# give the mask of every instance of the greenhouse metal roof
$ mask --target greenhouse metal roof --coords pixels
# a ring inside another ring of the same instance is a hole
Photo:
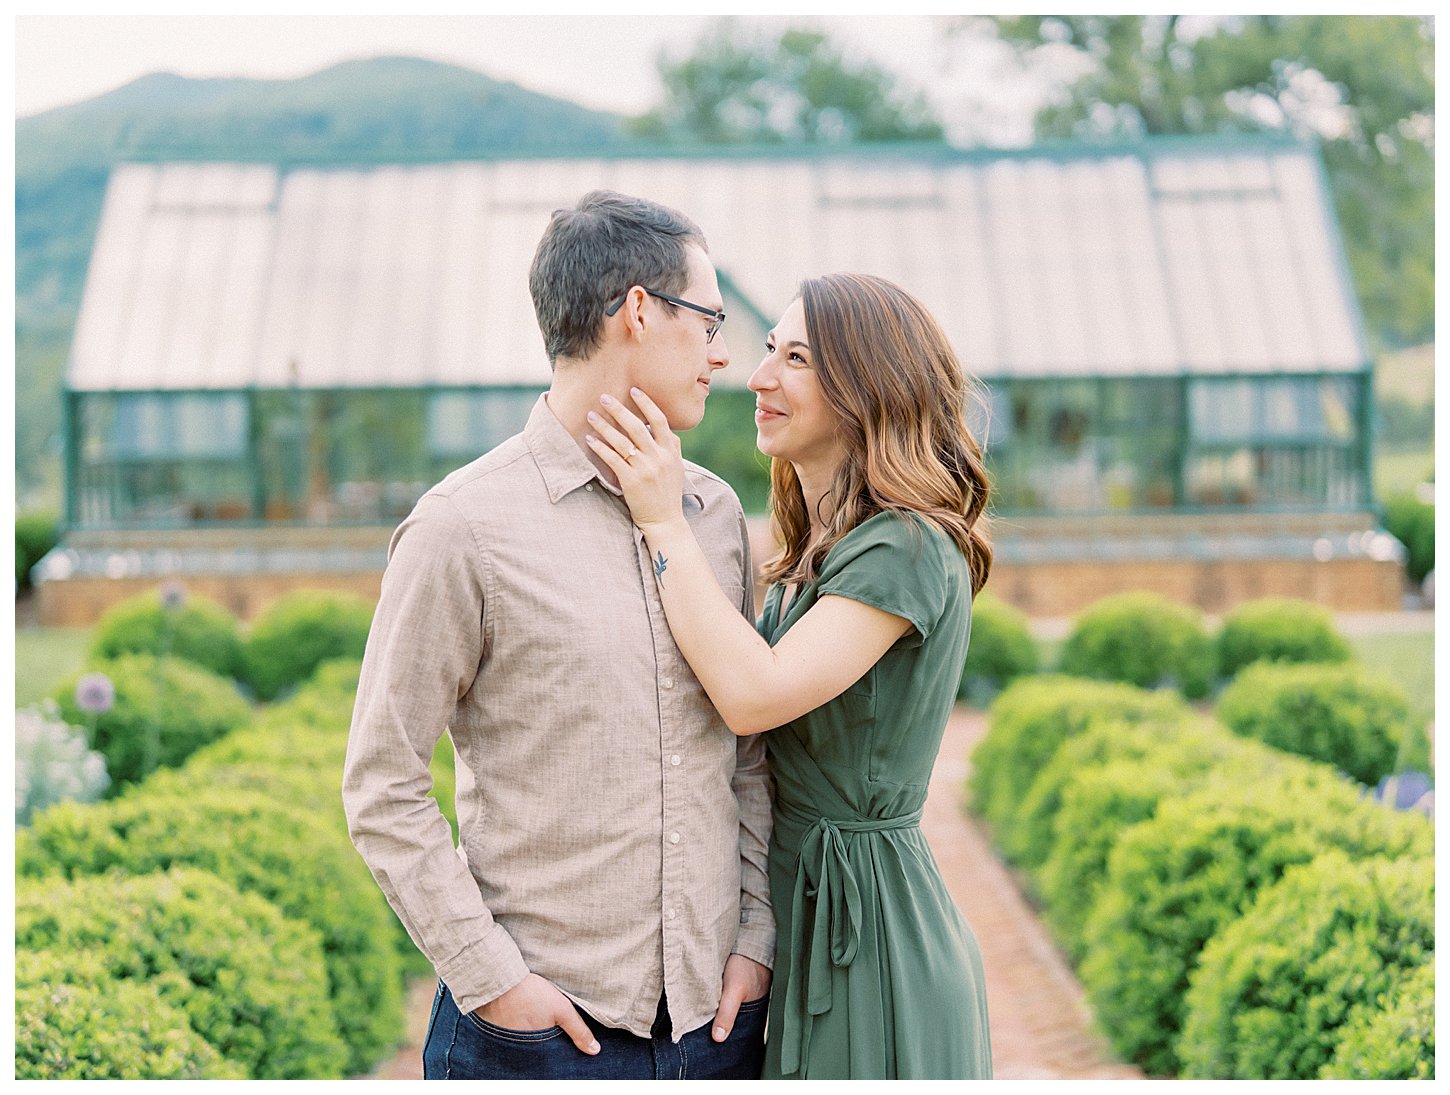
[[[1183,140],[986,152],[904,149],[798,154],[725,154],[482,161],[330,168],[221,163],[125,164],[113,170],[66,376],[72,390],[221,390],[255,387],[396,387],[548,384],[549,370],[527,289],[527,269],[551,211],[600,186],[646,196],[683,209],[702,226],[727,285],[727,307],[777,316],[806,275],[841,270],[875,273],[898,281],[934,309],[970,371],[992,378],[1361,371],[1369,359],[1317,153],[1307,146],[1273,140]],[[761,351],[736,335],[725,382],[742,386]]]

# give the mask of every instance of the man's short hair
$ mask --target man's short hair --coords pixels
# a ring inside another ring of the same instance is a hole
[[[595,190],[582,196],[573,208],[556,210],[538,246],[530,271],[530,290],[551,366],[558,357],[587,358],[599,344],[606,308],[635,284],[679,296],[688,282],[685,247],[692,242],[707,251],[706,239],[696,224],[676,210],[651,201],[606,190]]]

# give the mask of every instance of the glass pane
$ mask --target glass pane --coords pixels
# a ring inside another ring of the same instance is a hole
[[[1354,380],[1336,377],[1274,377],[1259,379],[1197,379],[1190,382],[1192,438],[1196,444],[1279,441],[1352,443],[1357,435],[1357,389]]]
[[[456,460],[455,467],[472,460],[522,430],[540,393],[537,389],[488,390],[432,392],[428,397],[426,434],[429,455],[435,458]]]
[[[93,440],[112,457],[130,459],[229,457],[241,458],[245,454],[248,423],[245,395],[238,394],[159,393],[155,394],[129,394],[96,397],[100,401],[113,402],[113,410],[106,416],[107,428]]]
[[[316,524],[393,523],[404,516],[431,483],[424,439],[424,392],[373,390],[369,391],[270,392],[259,395],[259,454],[267,520]]]
[[[246,457],[249,420],[245,397],[237,394],[121,395],[106,393],[83,397],[78,404],[78,464],[75,470],[75,517],[82,527],[142,526],[171,527],[190,524],[254,519],[252,468]]]
[[[988,465],[993,481],[996,508],[1002,512],[1104,512],[1172,507],[1176,503],[1177,451],[1180,434],[1177,381],[1142,380],[1007,382],[992,385],[992,422],[988,434]]]

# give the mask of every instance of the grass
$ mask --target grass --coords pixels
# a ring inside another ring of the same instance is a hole
[[[1434,717],[1434,633],[1429,631],[1414,633],[1388,633],[1376,635],[1355,635],[1348,637],[1360,663],[1393,679],[1405,690],[1413,711],[1428,721]],[[48,695],[60,681],[83,666],[91,632],[87,629],[20,628],[15,632],[17,708],[33,704]],[[1064,640],[1036,640],[1043,672],[1055,668]]]
[[[15,701],[17,708],[33,705],[49,695],[60,681],[83,666],[91,638],[90,629],[58,628],[18,628],[15,633]]]
[[[1434,718],[1434,632],[1418,633],[1349,636],[1349,640],[1359,661],[1368,668],[1381,673],[1396,682],[1407,694],[1412,712],[1427,721]]]
[[[1434,631],[1406,633],[1358,634],[1347,636],[1357,660],[1366,667],[1382,674],[1397,683],[1404,691],[1414,714],[1428,722],[1434,718]],[[1057,664],[1063,641],[1038,639],[1039,663],[1043,671],[1051,671]]]
[[[1393,495],[1413,492],[1417,485],[1428,480],[1432,476],[1434,461],[1433,447],[1414,451],[1381,451],[1375,455],[1373,476],[1376,498],[1381,502]]]

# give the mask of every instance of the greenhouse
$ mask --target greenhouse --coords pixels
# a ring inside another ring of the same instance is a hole
[[[686,210],[706,231],[725,295],[732,365],[720,376],[702,459],[729,477],[753,510],[763,502],[763,470],[751,447],[750,396],[743,391],[766,331],[806,274],[847,269],[884,275],[911,289],[933,310],[984,391],[973,417],[987,442],[1008,563],[1015,529],[1032,563],[1035,521],[1145,518],[1147,534],[1180,537],[1156,517],[1225,517],[1231,538],[1251,525],[1263,551],[1301,557],[1326,538],[1336,558],[1365,557],[1374,527],[1369,471],[1371,367],[1316,149],[1271,138],[1160,139],[1126,145],[975,151],[913,146],[814,152],[758,150],[622,157],[319,167],[216,163],[135,163],[116,168],[110,181],[66,375],[66,544],[37,576],[52,580],[185,569],[189,532],[233,531],[254,565],[292,530],[374,528],[373,555],[426,487],[518,429],[550,376],[527,291],[527,267],[550,212],[597,186],[642,194]]]

